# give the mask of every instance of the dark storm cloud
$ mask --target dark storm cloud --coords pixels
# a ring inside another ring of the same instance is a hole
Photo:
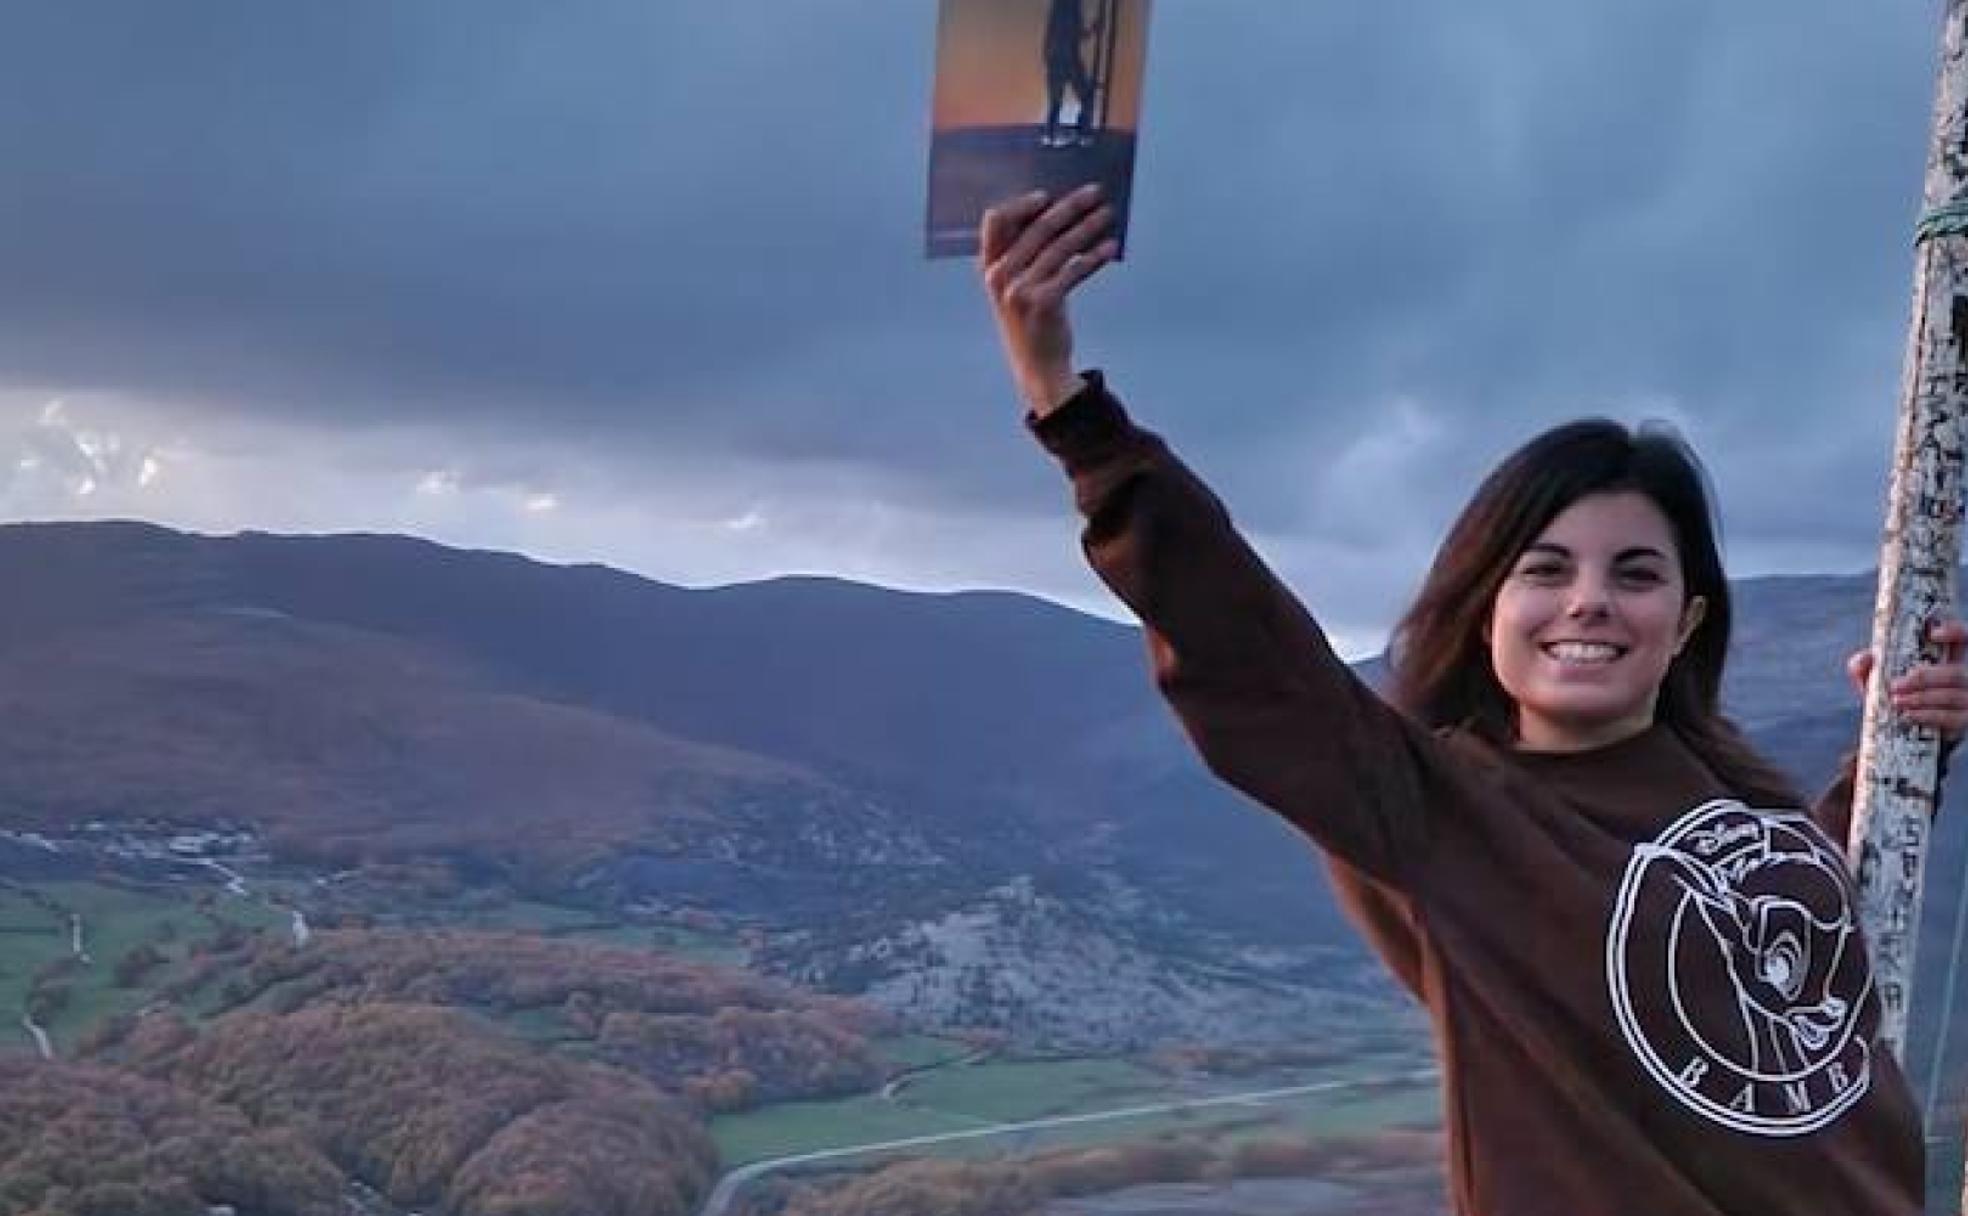
[[[1936,29],[1924,14],[1858,14],[1830,5],[1515,5],[1360,6],[1350,25],[1310,22],[1298,37],[1183,44],[1180,69],[1236,84],[1209,113],[1227,173],[1217,188],[1176,188],[1194,167],[1150,161],[1169,185],[1147,191],[1167,242],[1186,256],[1158,259],[1114,307],[1160,361],[1153,379],[1185,381],[1184,397],[1212,397],[1207,424],[1231,450],[1276,431],[1281,401],[1318,434],[1341,437],[1394,396],[1423,400],[1473,447],[1467,467],[1446,470],[1454,498],[1498,450],[1559,417],[1602,409],[1627,416],[1664,401],[1684,412],[1721,476],[1742,471],[1741,449],[1886,433],[1905,317],[1909,227],[1918,190]],[[1171,144],[1204,112],[1194,89],[1179,112],[1155,111]],[[1179,321],[1178,334],[1207,337],[1207,363],[1181,342],[1148,343],[1147,330]],[[1166,6],[1168,27],[1208,6]],[[1286,89],[1290,112],[1266,116]]]
[[[398,400],[516,410],[552,403],[580,414],[705,398],[755,367],[796,363],[848,316],[865,325],[895,306],[892,292],[871,291],[868,255],[907,270],[914,202],[900,188],[885,231],[867,207],[914,170],[923,89],[910,87],[903,122],[874,66],[919,79],[922,28],[871,7],[676,5],[192,5],[40,9],[13,19],[0,70],[27,105],[9,107],[0,140],[17,182],[0,247],[13,284],[5,305],[12,371],[61,379],[89,372],[210,394],[250,395],[266,408],[383,409]]]
[[[352,3],[15,6],[0,53],[7,188],[0,195],[0,379],[353,423],[400,417],[556,433],[609,451],[851,461],[891,473],[923,502],[1054,504],[1046,469],[1018,455],[1014,408],[970,273],[917,259],[933,2],[638,3],[569,5]],[[1736,540],[1876,535],[1876,469],[1886,456],[1937,27],[1925,7],[1672,1],[1611,7],[1544,0],[1331,5],[1238,0],[1160,0],[1153,30],[1133,258],[1087,293],[1082,346],[1213,476],[1253,526],[1412,564],[1486,463],[1537,427],[1583,411],[1684,417],[1722,481]],[[1371,436],[1403,408],[1414,423],[1394,447]]]

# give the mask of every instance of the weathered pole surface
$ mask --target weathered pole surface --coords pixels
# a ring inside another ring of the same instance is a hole
[[[1903,1059],[1929,829],[1938,783],[1939,739],[1934,731],[1914,727],[1891,711],[1888,683],[1924,660],[1938,657],[1925,631],[1951,611],[1960,541],[1964,409],[1968,411],[1968,57],[1968,0],[1947,0],[1941,63],[1917,243],[1913,301],[1872,636],[1877,661],[1867,690],[1850,847],[1883,1015],[1881,1033],[1890,1050]]]

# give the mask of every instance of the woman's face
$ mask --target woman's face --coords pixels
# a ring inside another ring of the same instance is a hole
[[[1563,511],[1511,565],[1494,601],[1485,632],[1495,675],[1516,706],[1519,746],[1530,751],[1575,751],[1605,745],[1643,731],[1652,723],[1657,694],[1669,665],[1700,621],[1705,603],[1687,596],[1671,524],[1652,500],[1635,491],[1585,496]]]

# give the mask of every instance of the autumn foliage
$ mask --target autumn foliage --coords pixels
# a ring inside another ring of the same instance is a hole
[[[223,986],[230,1003],[293,1010],[319,1004],[407,1003],[471,1008],[497,1014],[540,1011],[553,1015],[568,1039],[588,1041],[597,1058],[620,1065],[711,1112],[733,1111],[766,1101],[834,1096],[875,1088],[883,1078],[883,1066],[868,1044],[870,1035],[883,1028],[882,1014],[859,1003],[816,995],[737,969],[660,954],[510,933],[337,931],[322,933],[302,951],[265,938],[202,979]]]
[[[738,1111],[763,1101],[836,1096],[868,1090],[879,1084],[883,1071],[864,1038],[811,1011],[726,1008],[709,1015],[650,1015],[631,1012],[610,1013],[602,1020],[597,1041],[600,1055],[681,1091],[712,1112]]]
[[[1030,1216],[1041,1208],[1046,1195],[1025,1171],[1015,1166],[920,1161],[909,1162],[873,1173],[847,1186],[811,1197],[786,1209],[786,1216],[949,1216]]]
[[[463,1012],[427,1006],[377,1003],[317,1006],[289,1014],[235,1013],[199,1032],[174,1018],[155,1016],[141,1020],[112,1050],[126,1068],[248,1115],[258,1126],[289,1129],[349,1175],[362,1179],[399,1204],[429,1206],[462,1216],[564,1211],[603,1216],[681,1216],[693,1210],[716,1170],[716,1152],[694,1117],[648,1083],[620,1070],[539,1052],[497,1034]]]
[[[0,1216],[204,1216],[210,1206],[225,1205],[264,1216],[338,1216],[345,1177],[327,1158],[287,1129],[256,1129],[239,1110],[199,1099],[173,1086],[103,1068],[0,1057]]]
[[[1050,1152],[1015,1161],[980,1163],[925,1160],[907,1161],[864,1173],[770,1188],[751,1211],[779,1216],[917,1216],[926,1212],[959,1216],[1035,1216],[1051,1199],[1104,1194],[1142,1185],[1162,1183],[1226,1183],[1237,1178],[1307,1178],[1353,1180],[1374,1203],[1377,1216],[1436,1216],[1444,1210],[1440,1173],[1441,1143],[1436,1134],[1394,1131],[1356,1137],[1336,1137],[1284,1132],[1217,1145],[1193,1138],[1164,1138]]]
[[[141,1084],[279,1132],[318,1169],[372,1186],[396,1204],[464,1216],[682,1216],[697,1209],[718,1169],[701,1116],[775,1099],[857,1092],[879,1085],[885,1070],[868,1043],[882,1017],[857,1003],[807,993],[741,970],[662,954],[524,934],[457,931],[332,930],[298,950],[273,935],[241,937],[204,951],[169,986],[168,999],[216,1001],[226,1012],[201,1026],[170,1012],[122,1019],[84,1041],[92,1059],[136,1073]],[[514,1037],[520,1025],[562,1051]]]

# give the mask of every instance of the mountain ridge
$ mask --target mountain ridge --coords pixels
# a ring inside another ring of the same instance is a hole
[[[869,959],[877,942],[908,953],[960,924],[1008,951],[1020,933],[1070,943],[1032,919],[1089,925],[1112,940],[1086,946],[1118,975],[1156,958],[1201,984],[1215,955],[1237,961],[1227,979],[1368,994],[1353,932],[1333,906],[1313,851],[1294,833],[1207,775],[1153,690],[1138,629],[1010,591],[898,592],[818,575],[682,589],[593,563],[566,565],[388,535],[201,537],[137,522],[0,526],[0,580],[22,591],[0,602],[0,804],[23,823],[176,808],[188,818],[260,819],[277,849],[325,862],[454,853],[518,886],[742,912],[784,932],[778,965],[816,985],[895,986]],[[1818,785],[1856,739],[1857,702],[1839,663],[1870,622],[1870,577],[1828,575],[1742,581],[1727,699],[1760,745],[1804,783]],[[1027,1023],[1052,1025],[1071,1012],[1067,994],[1011,993]],[[1945,832],[1937,858],[1958,865],[1958,833]],[[1072,974],[1071,954],[1033,974]],[[1268,970],[1269,949],[1298,960]]]

